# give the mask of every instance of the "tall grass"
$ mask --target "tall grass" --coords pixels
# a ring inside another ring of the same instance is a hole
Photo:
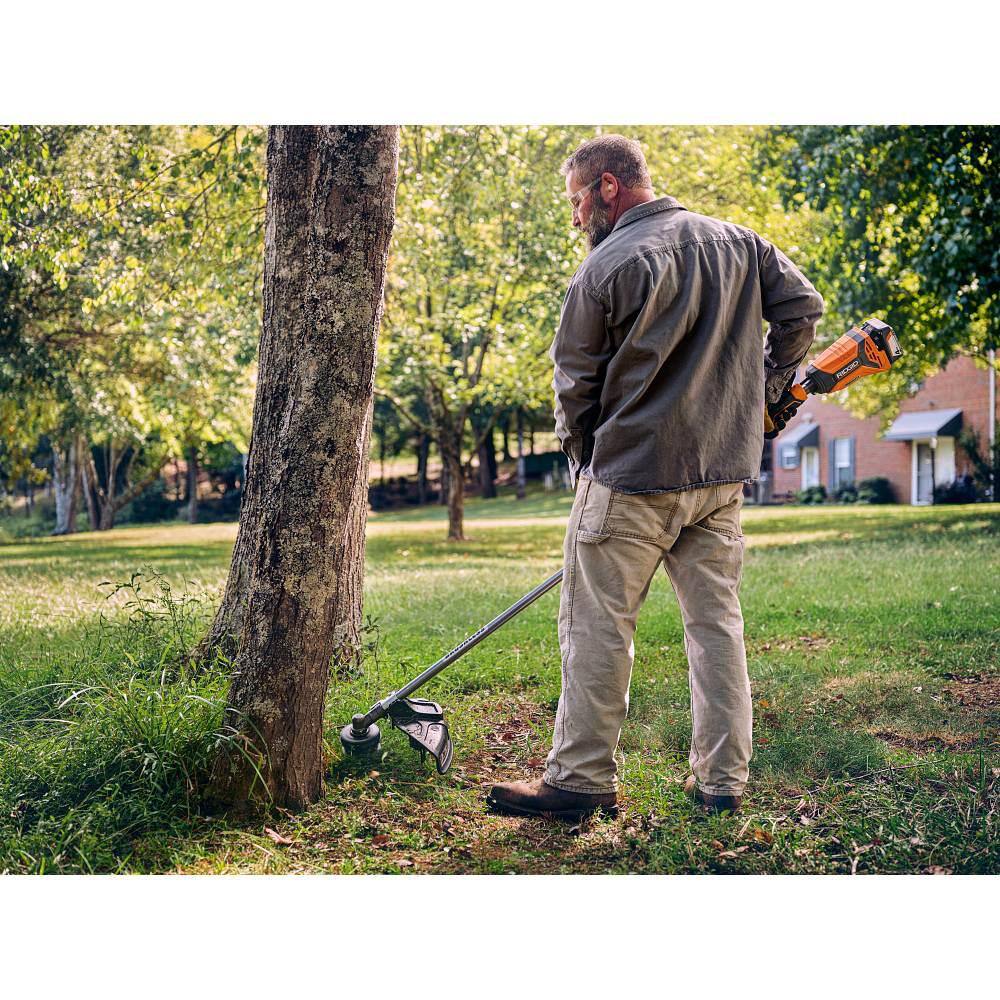
[[[223,663],[196,673],[187,663],[190,645],[204,629],[208,609],[196,597],[174,595],[168,582],[157,573],[135,573],[128,582],[109,586],[108,598],[117,600],[119,611],[102,613],[74,659],[31,670],[0,659],[0,870],[18,872],[62,872],[134,870],[133,845],[137,839],[157,829],[168,835],[188,825],[195,813],[199,791],[214,755],[231,737],[220,726],[227,680]]]

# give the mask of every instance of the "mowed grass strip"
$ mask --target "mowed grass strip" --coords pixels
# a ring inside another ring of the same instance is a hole
[[[349,718],[427,665],[557,568],[571,497],[541,493],[519,503],[510,496],[468,503],[468,542],[447,543],[443,509],[429,508],[372,516],[369,531],[366,609],[368,647],[362,672],[332,684],[328,704],[329,781],[326,801],[299,815],[275,813],[244,824],[200,813],[198,795],[205,764],[226,739],[219,730],[227,664],[193,677],[177,666],[207,621],[226,574],[236,525],[165,525],[0,546],[0,871],[645,872],[1000,872],[997,808],[1000,786],[1000,510],[996,506],[748,508],[743,515],[748,547],[742,594],[755,709],[755,752],[744,813],[707,819],[683,797],[690,719],[683,634],[677,603],[661,570],[639,620],[632,702],[621,745],[623,814],[570,827],[487,815],[481,797],[492,781],[537,774],[544,762],[560,681],[555,592],[545,597],[420,692],[445,703],[456,744],[454,769],[443,777],[421,763],[398,731],[384,732],[384,759],[368,763],[342,760],[337,733]]]

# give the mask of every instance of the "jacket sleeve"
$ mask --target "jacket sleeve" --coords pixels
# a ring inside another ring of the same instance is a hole
[[[767,402],[776,402],[791,381],[815,337],[816,327],[824,308],[823,299],[809,281],[782,252],[765,240],[758,238],[763,315],[769,324],[764,346],[764,364],[765,398]]]
[[[598,298],[579,281],[575,279],[569,287],[561,312],[559,325],[549,353],[554,363],[555,417],[556,433],[569,463],[571,478],[574,485],[579,471],[590,459],[593,447],[592,435],[599,415],[601,394],[607,363],[613,353],[606,325],[604,307]]]

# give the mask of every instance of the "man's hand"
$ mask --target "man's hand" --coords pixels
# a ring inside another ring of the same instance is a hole
[[[773,439],[783,430],[794,415],[801,404],[801,400],[797,398],[786,388],[777,402],[766,404],[764,416],[764,436],[768,439]]]

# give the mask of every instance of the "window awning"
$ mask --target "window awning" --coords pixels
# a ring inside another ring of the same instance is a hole
[[[962,423],[962,409],[936,409],[934,410],[906,413],[898,416],[884,436],[884,440],[909,441],[940,436],[954,436],[960,430]]]
[[[780,435],[777,441],[778,445],[783,449],[787,447],[801,448],[818,446],[819,440],[819,425],[814,423],[800,423],[796,426]]]

